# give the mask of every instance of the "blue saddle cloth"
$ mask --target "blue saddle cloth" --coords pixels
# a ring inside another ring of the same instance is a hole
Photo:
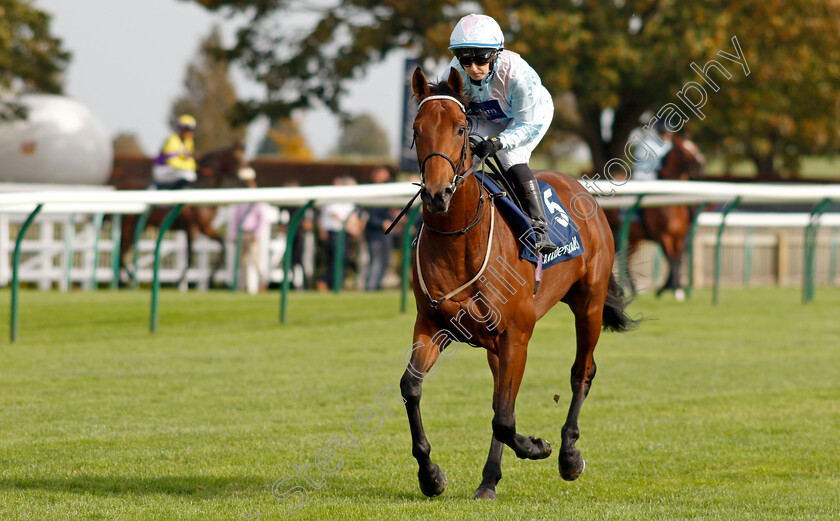
[[[560,201],[556,192],[551,185],[543,181],[538,180],[547,219],[549,236],[558,249],[550,254],[543,254],[542,267],[546,268],[556,264],[576,257],[582,254],[583,250],[577,224],[571,219],[570,214]],[[520,257],[529,261],[536,265],[539,261],[533,251],[535,238],[530,219],[507,195],[496,198],[496,204],[500,211],[519,239],[520,245]],[[503,192],[493,181],[483,175],[483,183],[490,194],[499,194]]]

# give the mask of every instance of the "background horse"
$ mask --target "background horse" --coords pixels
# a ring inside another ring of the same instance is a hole
[[[519,458],[540,459],[550,456],[552,446],[545,440],[517,434],[514,406],[524,371],[528,344],[537,320],[560,300],[569,305],[575,316],[577,347],[571,375],[572,401],[561,435],[559,470],[563,479],[575,480],[584,470],[584,461],[574,445],[579,436],[578,417],[596,370],[593,353],[602,328],[623,331],[636,325],[625,313],[625,302],[611,271],[614,259],[614,245],[609,225],[600,207],[574,178],[555,172],[541,172],[536,176],[552,185],[566,208],[575,208],[584,216],[576,218],[584,253],[545,270],[535,296],[535,266],[519,258],[519,242],[472,175],[464,97],[460,75],[453,68],[447,81],[430,86],[419,67],[412,77],[413,92],[421,103],[413,126],[420,165],[424,224],[417,238],[413,285],[417,309],[410,359],[400,383],[411,430],[413,453],[419,465],[418,476],[421,490],[427,497],[442,494],[448,482],[440,468],[430,458],[430,446],[424,431],[419,408],[423,379],[432,372],[440,354],[452,341],[466,341],[485,348],[494,381],[492,430],[493,436],[482,479],[474,497],[496,499],[495,486],[501,478],[501,461],[504,445],[511,447]]]
[[[198,179],[192,188],[216,188],[242,186],[237,176],[239,169],[245,166],[243,146],[237,143],[231,146],[215,150],[201,157],[197,163]],[[185,205],[172,225],[171,229],[185,231],[187,239],[187,261],[186,266],[178,281],[179,285],[184,280],[192,262],[192,244],[200,232],[220,245],[221,252],[213,267],[209,279],[211,286],[214,277],[224,261],[225,255],[225,244],[222,236],[215,231],[211,225],[216,216],[217,206],[193,205]],[[124,215],[122,219],[122,231],[120,247],[120,265],[131,280],[137,276],[124,263],[126,253],[132,249],[135,230],[139,215]],[[147,218],[146,226],[158,227],[162,224],[170,208],[166,207],[154,207]],[[116,187],[121,190],[142,190],[148,187],[149,179],[128,179]]]
[[[685,298],[681,280],[681,264],[686,242],[695,212],[690,206],[681,205],[641,208],[635,216],[639,217],[631,223],[629,232],[628,251],[618,253],[630,257],[637,249],[642,240],[651,240],[660,245],[668,263],[668,276],[665,282],[656,292],[657,297],[667,290],[673,290],[678,301]],[[663,167],[659,173],[659,178],[665,180],[685,180],[699,178],[701,164],[696,154],[679,135],[672,135],[673,146],[664,159]],[[617,209],[605,212],[617,239],[623,216]],[[632,278],[628,277],[631,290],[635,292]]]

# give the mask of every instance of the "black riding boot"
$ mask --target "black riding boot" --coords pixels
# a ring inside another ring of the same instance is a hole
[[[508,173],[516,182],[526,210],[530,217],[535,234],[534,251],[545,254],[554,252],[557,248],[550,240],[545,212],[541,200],[541,193],[533,174],[527,164],[515,164],[508,169]]]

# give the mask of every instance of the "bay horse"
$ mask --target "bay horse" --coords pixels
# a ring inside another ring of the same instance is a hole
[[[687,238],[691,229],[693,218],[697,210],[685,205],[640,208],[637,214],[638,220],[631,223],[629,232],[628,253],[618,252],[628,255],[628,259],[638,248],[639,243],[643,240],[650,240],[660,245],[668,265],[668,275],[666,281],[655,293],[658,298],[666,291],[673,291],[676,299],[681,302],[686,297],[681,282],[681,266]],[[658,178],[665,180],[686,180],[698,178],[702,164],[696,151],[680,135],[671,135],[672,147],[665,157]],[[606,212],[617,238],[622,218],[618,210]],[[631,291],[635,293],[632,277],[628,277]]]
[[[578,417],[596,371],[593,353],[602,328],[621,332],[633,328],[637,323],[625,313],[626,302],[613,275],[614,245],[608,222],[598,204],[575,179],[559,172],[542,171],[536,176],[552,185],[566,208],[587,208],[577,220],[584,254],[546,269],[535,296],[535,265],[519,258],[519,242],[475,177],[469,146],[465,108],[470,102],[464,95],[461,77],[453,68],[447,81],[430,85],[419,66],[412,76],[412,89],[420,104],[414,124],[414,135],[420,167],[423,226],[417,237],[413,275],[413,290],[417,308],[410,358],[400,384],[410,426],[413,454],[419,466],[418,476],[421,492],[431,497],[441,494],[448,483],[443,472],[430,458],[430,446],[423,427],[419,408],[423,379],[437,371],[432,369],[447,344],[463,341],[485,348],[494,383],[493,400],[492,439],[481,482],[473,498],[497,499],[495,488],[501,477],[501,459],[505,444],[520,458],[543,459],[551,454],[551,444],[545,440],[517,434],[514,407],[525,367],[527,349],[536,321],[561,300],[574,312],[577,348],[571,372],[572,401],[561,435],[559,472],[566,481],[578,478],[584,469],[584,460],[574,444],[579,437]],[[519,289],[502,294],[499,288],[506,284]],[[499,266],[508,276],[494,279],[489,274],[499,274]],[[496,266],[486,269],[492,257]]]
[[[237,177],[239,170],[245,165],[243,144],[238,143],[214,150],[202,156],[197,162],[198,179],[192,188],[205,189],[241,186],[241,182]],[[205,205],[184,205],[173,223],[170,229],[185,231],[187,240],[187,259],[186,266],[178,281],[178,285],[184,280],[192,262],[192,245],[200,233],[217,242],[221,248],[221,252],[213,267],[209,279],[210,284],[224,261],[225,255],[225,243],[223,238],[211,225],[217,214],[217,207]],[[124,215],[122,219],[120,251],[120,267],[132,281],[136,276],[124,262],[126,253],[132,249],[135,230],[139,215]],[[157,228],[162,224],[170,209],[169,207],[153,207],[145,225]],[[147,189],[149,180],[132,178],[116,186],[117,190],[138,190]]]

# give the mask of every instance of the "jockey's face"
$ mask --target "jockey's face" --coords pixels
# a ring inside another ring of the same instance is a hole
[[[481,81],[489,74],[493,60],[498,56],[498,51],[494,49],[480,48],[473,48],[462,48],[454,49],[453,53],[461,65],[473,81]]]
[[[490,63],[480,65],[475,62],[471,62],[468,66],[464,67],[465,70],[472,80],[477,81],[481,81],[489,74],[490,70]]]

